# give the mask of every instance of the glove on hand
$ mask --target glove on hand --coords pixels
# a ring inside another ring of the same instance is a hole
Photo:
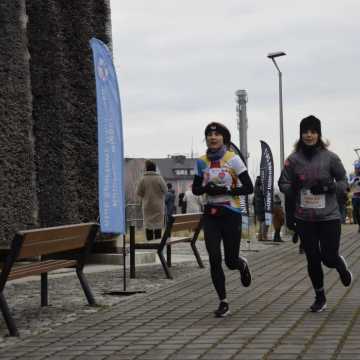
[[[324,194],[327,193],[331,193],[335,192],[336,188],[336,186],[334,182],[329,182],[323,183],[319,181],[320,182],[318,182],[310,188],[311,193],[314,195]]]
[[[303,187],[303,183],[297,176],[294,181],[292,183],[292,188],[294,193],[298,193],[301,189]]]
[[[222,186],[219,186],[212,182],[209,182],[205,187],[205,191],[207,194],[212,196],[216,195],[220,195],[227,194],[228,191],[226,187]]]

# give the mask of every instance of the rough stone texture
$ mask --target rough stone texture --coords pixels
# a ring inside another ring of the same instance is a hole
[[[97,205],[97,136],[95,85],[93,74],[92,54],[89,45],[89,40],[94,36],[108,44],[109,37],[106,33],[106,22],[109,17],[109,10],[104,1],[92,0],[79,0],[75,1],[59,0],[46,1],[38,0],[27,1],[27,13],[30,19],[28,28],[29,48],[31,59],[30,63],[33,105],[34,132],[36,140],[35,146],[37,173],[37,189],[39,205],[39,222],[41,226],[49,226],[97,219],[98,214]]]
[[[25,30],[26,22],[24,0],[1,0],[0,5],[0,130],[0,182],[1,186],[0,197],[0,245],[8,243],[15,231],[22,228],[36,225],[37,212],[34,176],[34,162],[32,130],[30,78]]]
[[[1,0],[0,5],[0,180],[1,185],[0,202],[0,245],[9,244],[15,231],[36,226],[48,226],[96,220],[98,215],[97,196],[97,133],[95,87],[92,58],[89,42],[90,38],[94,36],[109,44],[111,38],[109,29],[110,9],[108,0]]]

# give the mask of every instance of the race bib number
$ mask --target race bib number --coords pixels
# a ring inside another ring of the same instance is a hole
[[[325,208],[325,194],[315,195],[312,194],[309,189],[302,189],[300,195],[300,207],[304,208],[313,209],[321,209]]]

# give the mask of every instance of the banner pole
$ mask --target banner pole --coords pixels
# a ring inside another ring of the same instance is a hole
[[[123,291],[126,292],[126,253],[125,238],[125,234],[123,234],[123,250],[122,248],[123,256]]]

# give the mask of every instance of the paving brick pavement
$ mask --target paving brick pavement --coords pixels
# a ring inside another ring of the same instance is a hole
[[[41,334],[27,338],[13,346],[8,346],[0,351],[0,360],[21,359],[65,359],[176,360],[209,359],[219,360],[286,359],[360,359],[360,285],[359,281],[360,267],[360,235],[354,226],[345,226],[343,230],[342,252],[346,257],[354,275],[352,287],[344,288],[341,284],[336,271],[324,268],[329,309],[316,315],[307,310],[313,299],[313,291],[306,272],[305,256],[298,254],[296,246],[289,242],[276,246],[268,246],[260,252],[247,254],[254,277],[252,287],[246,288],[241,287],[238,272],[227,272],[227,287],[232,315],[223,319],[213,318],[212,313],[217,305],[216,296],[207,271],[193,271],[190,276],[176,280],[159,289],[140,296],[131,297],[109,308],[82,317]]]

